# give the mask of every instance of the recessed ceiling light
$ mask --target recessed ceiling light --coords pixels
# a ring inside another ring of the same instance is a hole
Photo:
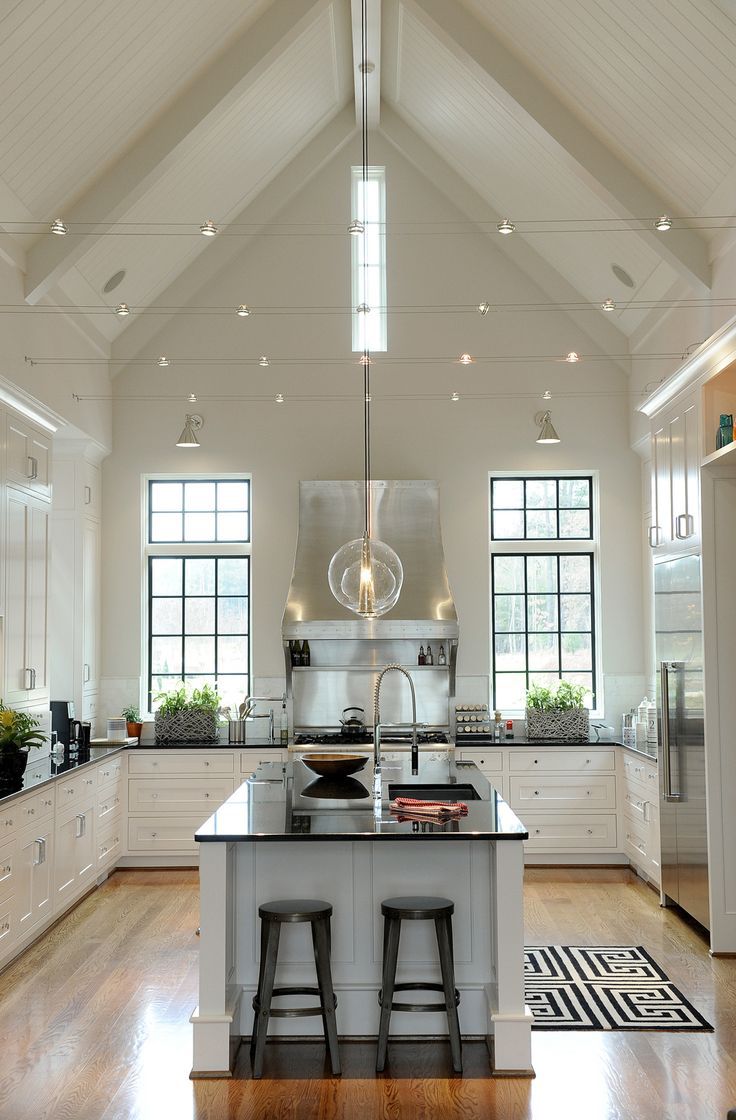
[[[480,315],[484,317],[489,313],[490,305],[487,301],[483,301],[478,305],[477,309]]]
[[[284,403],[285,398],[283,394],[282,393],[278,393],[275,397],[275,402],[281,404],[279,403]]]
[[[126,303],[121,303],[115,307],[115,314],[122,317],[126,316],[130,314],[130,309]]]
[[[270,364],[268,357],[262,354],[259,360],[259,365],[262,367],[268,367]]]
[[[68,232],[68,228],[61,218],[57,218],[50,224],[50,232],[57,235],[66,235]]]
[[[662,232],[670,230],[672,227],[672,219],[667,215],[661,215],[655,220],[654,225],[655,229]]]
[[[613,262],[611,266],[614,275],[619,281],[627,287],[631,288],[635,288],[635,281],[623,267]]]
[[[126,270],[120,269],[113,274],[104,285],[103,290],[104,293],[109,293],[119,286],[122,282],[126,275]]]
[[[613,312],[616,308],[616,304],[614,299],[610,298],[606,298],[601,305],[601,309],[605,312]]]
[[[247,305],[242,304],[236,309],[236,314],[241,317],[246,317],[250,315],[250,311]]]
[[[458,360],[460,364],[464,364],[465,365],[473,363],[474,361],[473,357],[469,353],[464,353],[460,355]]]
[[[355,236],[359,235],[365,232],[365,225],[359,220],[355,219],[350,222],[347,228],[348,233]]]
[[[161,355],[158,359],[157,363],[159,367],[168,367],[170,363],[169,359],[165,356]]]
[[[460,398],[459,393],[455,392],[454,391],[451,395],[450,400],[453,402],[457,402]]]
[[[516,228],[514,223],[507,218],[504,218],[498,222],[496,227],[498,232],[504,235],[512,234]]]
[[[565,356],[565,361],[569,363],[578,363],[581,359],[580,355],[575,351],[571,351]]]
[[[211,237],[215,236],[218,232],[218,228],[212,219],[208,219],[200,225],[200,233],[206,236]]]

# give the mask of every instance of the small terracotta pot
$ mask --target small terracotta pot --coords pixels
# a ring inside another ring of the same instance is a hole
[[[128,737],[137,737],[140,741],[143,731],[143,722],[132,722],[126,721],[126,729]]]

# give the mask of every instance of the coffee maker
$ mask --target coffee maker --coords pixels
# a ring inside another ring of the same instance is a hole
[[[51,717],[51,731],[56,733],[58,742],[70,747],[89,747],[90,741],[90,724],[81,722],[75,718],[75,707],[73,701],[50,701]]]

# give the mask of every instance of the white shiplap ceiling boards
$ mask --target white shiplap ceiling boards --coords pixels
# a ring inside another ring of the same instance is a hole
[[[349,134],[345,109],[355,108],[358,0],[128,0],[27,0],[3,6],[0,20],[0,223],[26,256],[26,300],[88,305],[90,324],[107,342],[138,332],[135,313],[126,321],[104,313],[120,300],[138,308],[176,303],[171,293],[196,289],[213,258],[212,245],[195,231],[210,216],[224,229],[244,214],[267,213],[262,203],[276,183],[276,198],[286,198],[289,168],[302,175],[328,158],[327,142],[340,146]],[[503,251],[531,260],[584,303],[614,297],[619,307],[597,334],[601,348],[619,349],[657,310],[622,309],[628,299],[655,304],[675,290],[706,298],[720,231],[687,219],[736,211],[736,13],[730,4],[708,0],[523,0],[368,0],[372,75],[371,119],[416,166],[444,166],[488,212],[467,214],[470,220],[509,214],[518,229]],[[60,239],[22,222],[48,223],[59,213],[71,224],[72,234]],[[660,212],[681,218],[665,237],[653,231],[650,220]],[[151,230],[152,223],[192,222],[192,235]],[[566,221],[597,223],[595,231],[557,232]],[[632,275],[633,291],[613,277],[613,262]],[[106,296],[103,286],[121,268],[126,279]],[[527,223],[547,222],[544,232]]]

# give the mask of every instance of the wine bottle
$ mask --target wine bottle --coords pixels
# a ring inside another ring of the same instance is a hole
[[[311,663],[311,656],[309,644],[308,640],[304,640],[302,645],[301,664],[304,666],[309,666]]]

